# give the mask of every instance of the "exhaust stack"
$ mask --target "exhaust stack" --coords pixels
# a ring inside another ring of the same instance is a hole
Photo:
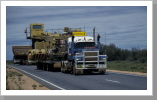
[[[95,26],[93,29],[93,36],[94,42],[96,42],[95,39]]]

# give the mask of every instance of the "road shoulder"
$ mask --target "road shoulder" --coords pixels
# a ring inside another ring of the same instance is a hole
[[[114,70],[108,69],[105,71],[115,72],[128,74],[139,75],[147,76],[147,73],[135,72],[124,71]]]
[[[6,69],[7,73],[7,81],[6,79],[7,86],[7,90],[51,90],[38,82],[32,79],[26,75],[15,69],[9,66],[8,65]]]

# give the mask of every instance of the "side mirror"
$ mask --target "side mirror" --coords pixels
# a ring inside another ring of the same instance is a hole
[[[27,33],[27,30],[24,30],[24,33]]]

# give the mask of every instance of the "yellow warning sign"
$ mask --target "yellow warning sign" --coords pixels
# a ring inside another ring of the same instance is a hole
[[[86,32],[73,32],[71,33],[75,36],[86,36]]]

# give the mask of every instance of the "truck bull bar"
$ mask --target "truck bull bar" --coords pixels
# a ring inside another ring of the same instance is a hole
[[[75,68],[78,69],[78,65],[82,64],[81,65],[83,66],[79,67],[79,69],[99,69],[100,68],[100,64],[104,64],[105,66],[106,60],[106,55],[99,55],[99,51],[88,51],[84,50],[86,51],[82,51],[82,55],[76,55],[75,58]],[[105,59],[98,59],[102,57],[105,57]],[[79,58],[78,57],[83,59],[80,60],[76,59]],[[103,67],[106,68],[106,67],[107,66]]]

